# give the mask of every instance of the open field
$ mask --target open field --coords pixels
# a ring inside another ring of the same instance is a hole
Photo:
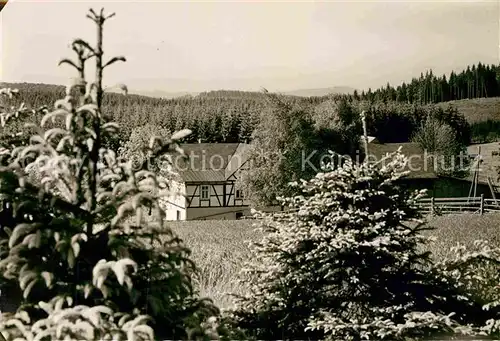
[[[242,264],[242,260],[248,256],[247,240],[259,240],[262,235],[252,226],[256,221],[242,220],[226,220],[220,221],[215,220],[211,221],[197,221],[175,222],[170,223],[173,229],[186,243],[192,250],[192,257],[200,269],[200,275],[197,281],[202,296],[212,298],[220,308],[228,308],[231,304],[231,299],[228,293],[241,293],[245,291],[245,287],[237,284],[235,280]],[[437,241],[429,246],[436,259],[449,256],[451,247],[455,246],[458,242],[468,245],[472,245],[473,241],[479,239],[488,240],[492,245],[500,246],[500,214],[492,213],[483,215],[465,214],[456,214],[429,218],[428,223],[434,230],[424,232],[437,237]]]
[[[192,257],[201,272],[197,282],[201,296],[211,298],[221,308],[228,308],[231,304],[231,298],[227,293],[242,293],[246,289],[235,282],[237,275],[242,266],[242,262],[249,253],[247,240],[258,241],[262,235],[252,225],[256,222],[251,220],[207,220],[202,221],[168,222],[175,232],[192,249]]]
[[[464,114],[468,122],[472,124],[473,123],[485,121],[489,119],[492,120],[500,120],[500,97],[492,97],[490,98],[486,98],[470,99],[460,100],[438,103],[437,105],[445,109],[450,105],[456,107],[460,113]]]
[[[435,230],[425,232],[437,238],[436,242],[431,245],[431,250],[435,258],[438,259],[449,256],[451,247],[455,246],[459,243],[471,246],[475,240],[487,240],[493,246],[500,247],[500,213],[491,213],[483,215],[471,214],[453,214],[430,218],[427,224]]]

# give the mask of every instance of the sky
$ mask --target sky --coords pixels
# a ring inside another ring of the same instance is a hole
[[[441,1],[414,2],[402,1],[235,1],[128,1],[10,0],[0,14],[0,79],[4,81],[18,81],[63,84],[76,73],[67,65],[57,66],[62,57],[73,57],[69,44],[74,38],[83,38],[95,43],[95,26],[85,15],[90,7],[98,10],[102,7],[109,13],[115,12],[116,16],[105,23],[104,44],[105,58],[123,54],[128,62],[115,64],[104,71],[105,84],[125,83],[131,89],[193,92],[222,89],[259,90],[263,87],[273,91],[345,86],[361,89],[376,88],[389,82],[395,86],[432,68],[435,74],[449,73],[477,62],[500,64],[500,0],[463,2]]]

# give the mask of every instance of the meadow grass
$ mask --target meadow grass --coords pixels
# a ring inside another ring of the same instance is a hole
[[[192,251],[192,259],[200,270],[195,278],[195,283],[200,292],[200,296],[211,298],[219,308],[227,308],[232,306],[232,300],[231,293],[242,294],[246,292],[245,285],[236,283],[236,279],[244,261],[249,255],[248,241],[259,241],[262,236],[261,232],[255,231],[254,220],[206,220],[204,221],[184,221],[168,222],[172,229],[186,244]]]
[[[491,246],[500,247],[500,214],[495,212],[482,215],[476,214],[452,214],[428,218],[428,225],[435,229],[423,233],[436,237],[436,241],[429,245],[429,248],[432,253],[434,259],[439,259],[448,258],[452,253],[450,249],[460,243],[472,248],[475,240],[486,240]]]
[[[248,240],[259,241],[262,236],[261,232],[254,230],[256,221],[246,220],[209,220],[203,221],[169,222],[169,224],[177,235],[184,240],[186,244],[192,251],[192,258],[200,269],[195,281],[196,285],[200,292],[201,296],[211,298],[218,307],[223,309],[232,307],[232,299],[229,293],[240,294],[245,293],[247,289],[244,284],[238,284],[236,281],[243,262],[249,255]],[[463,214],[456,214],[427,218],[427,225],[435,229],[424,233],[437,237],[436,241],[428,246],[435,259],[451,256],[451,248],[459,242],[469,246],[473,245],[474,240],[481,239],[488,240],[492,245],[500,246],[500,213],[490,213],[485,215]]]

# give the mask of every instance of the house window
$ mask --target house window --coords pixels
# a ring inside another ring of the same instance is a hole
[[[176,212],[176,220],[181,220],[181,213],[178,209]]]
[[[243,197],[243,195],[242,190],[237,189],[235,194],[235,198],[238,199],[242,199]]]
[[[201,188],[201,200],[208,200],[210,196],[210,192],[209,187],[208,185],[202,185]]]

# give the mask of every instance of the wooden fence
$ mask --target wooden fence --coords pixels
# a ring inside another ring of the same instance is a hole
[[[479,197],[475,197],[437,198],[432,197],[420,199],[418,205],[422,212],[422,213],[435,214],[439,215],[442,214],[458,214],[463,213],[482,214],[490,212],[495,212],[500,213],[500,199],[487,199],[482,195]],[[254,219],[254,216],[245,216],[238,219]]]
[[[420,200],[419,206],[423,212],[434,214],[468,213],[483,214],[489,212],[500,212],[500,200],[496,199],[485,199],[483,194],[479,197],[475,197],[471,198],[467,197],[451,198],[424,198]]]

